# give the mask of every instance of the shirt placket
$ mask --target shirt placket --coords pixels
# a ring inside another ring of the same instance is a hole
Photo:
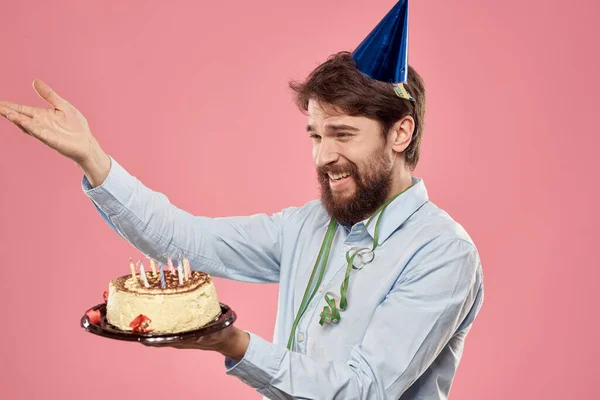
[[[319,323],[319,313],[315,308],[321,306],[325,295],[327,291],[337,292],[340,288],[331,288],[331,281],[341,270],[346,268],[345,256],[348,251],[358,246],[362,237],[361,232],[362,226],[357,225],[344,240],[340,243],[335,244],[330,255],[330,259],[322,281],[313,299],[308,305],[306,312],[300,321],[296,333],[294,350],[305,355],[309,338],[307,334],[312,324]],[[319,338],[311,338],[315,341]]]

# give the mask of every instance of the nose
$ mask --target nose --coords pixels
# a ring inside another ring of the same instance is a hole
[[[339,160],[340,156],[333,140],[328,140],[324,137],[319,143],[315,145],[314,152],[315,163],[317,167],[322,167],[329,164],[334,163]]]

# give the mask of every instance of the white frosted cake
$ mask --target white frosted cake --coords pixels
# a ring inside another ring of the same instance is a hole
[[[129,275],[120,277],[110,282],[107,298],[106,317],[108,322],[118,328],[127,331],[162,333],[179,333],[197,329],[209,323],[220,315],[221,310],[213,281],[208,274],[198,271],[191,271],[189,277],[181,284],[176,269],[174,272],[164,271],[164,286],[158,273],[145,273],[147,284],[138,276],[133,277]]]

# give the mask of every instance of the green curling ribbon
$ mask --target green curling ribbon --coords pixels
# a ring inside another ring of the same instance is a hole
[[[295,331],[310,302],[316,293],[318,288],[320,285],[324,274],[329,254],[337,226],[336,220],[333,217],[330,222],[324,238],[316,261],[304,294],[300,307],[293,324],[288,341],[287,347],[290,351],[294,344]],[[312,286],[313,290],[309,291]]]
[[[336,299],[329,291],[325,296],[325,300],[328,305],[324,307],[319,321],[320,325],[331,323],[338,323],[341,319],[340,311],[346,310],[348,306],[348,290],[350,279],[350,274],[353,269],[358,270],[362,269],[364,265],[368,264],[374,260],[375,255],[374,251],[379,246],[379,235],[381,218],[385,209],[391,202],[408,189],[395,195],[382,204],[371,216],[363,228],[363,233],[375,217],[378,215],[377,222],[376,222],[372,249],[364,248],[355,249],[352,255],[350,249],[346,254],[347,267],[344,278],[341,284],[339,306],[337,304]],[[369,260],[365,262],[361,252],[367,250],[371,256]],[[355,266],[355,260],[357,255],[361,261],[361,266]]]
[[[349,250],[346,254],[347,266],[344,278],[340,289],[341,297],[339,301],[339,309],[336,303],[336,300],[331,292],[328,292],[325,296],[325,300],[328,306],[325,306],[321,314],[320,325],[324,325],[326,323],[337,323],[341,318],[340,311],[344,311],[348,305],[347,298],[350,276],[352,269],[362,269],[362,265],[360,268],[354,265],[354,260],[361,250],[370,250],[367,248],[362,248],[360,249],[356,249],[351,256]]]
[[[341,319],[340,311],[344,311],[348,306],[347,298],[351,272],[353,269],[358,270],[362,269],[366,265],[373,261],[375,256],[374,251],[378,247],[380,225],[381,217],[386,207],[395,199],[411,187],[395,195],[382,204],[371,216],[363,228],[363,232],[377,215],[379,215],[375,227],[373,245],[372,249],[366,248],[355,249],[352,253],[349,250],[346,254],[347,267],[340,291],[339,308],[337,296],[331,292],[325,293],[325,300],[327,304],[323,309],[320,316],[320,325],[331,323],[338,323]],[[287,348],[291,351],[295,343],[294,339],[298,324],[316,293],[321,283],[326,267],[333,240],[337,227],[337,221],[332,217],[331,219],[310,277],[299,309],[293,324],[288,341]],[[361,262],[360,266],[355,265],[355,259],[358,258]],[[364,254],[369,254],[371,258],[365,261]],[[366,249],[367,253],[363,253]]]

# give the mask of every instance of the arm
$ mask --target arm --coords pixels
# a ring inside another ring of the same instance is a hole
[[[142,253],[163,262],[169,257],[175,260],[179,254],[184,254],[190,261],[191,266],[216,276],[250,282],[274,282],[279,280],[279,267],[281,252],[280,230],[284,221],[284,212],[269,216],[263,214],[241,217],[213,218],[194,216],[172,205],[165,195],[151,190],[130,174],[112,158],[109,170],[101,184],[93,186],[88,177],[93,174],[86,173],[82,183],[83,190],[92,201],[103,217],[118,233]]]
[[[262,394],[275,399],[398,399],[417,378],[430,366],[450,339],[460,328],[471,308],[480,306],[478,292],[481,288],[479,259],[473,245],[461,240],[454,240],[443,243],[431,243],[432,249],[423,250],[415,256],[395,285],[374,313],[369,327],[361,343],[353,348],[347,362],[320,362],[306,355],[289,351],[283,347],[272,344],[251,333],[250,341],[244,356],[239,363],[226,359],[229,374],[239,377]],[[342,325],[325,327],[322,329],[340,329]]]
[[[42,81],[36,79],[33,84],[35,90],[52,108],[41,108],[28,106],[0,100],[0,114],[21,130],[62,155],[74,161],[84,172],[83,190],[93,201],[104,217],[117,232],[142,252],[158,260],[165,261],[167,257],[175,258],[181,253],[188,257],[192,267],[197,267],[213,275],[252,282],[273,282],[279,280],[280,244],[280,229],[285,218],[283,212],[272,216],[258,215],[246,217],[213,219],[194,217],[170,204],[164,195],[151,191],[130,175],[104,152],[92,134],[86,119],[76,108]]]

